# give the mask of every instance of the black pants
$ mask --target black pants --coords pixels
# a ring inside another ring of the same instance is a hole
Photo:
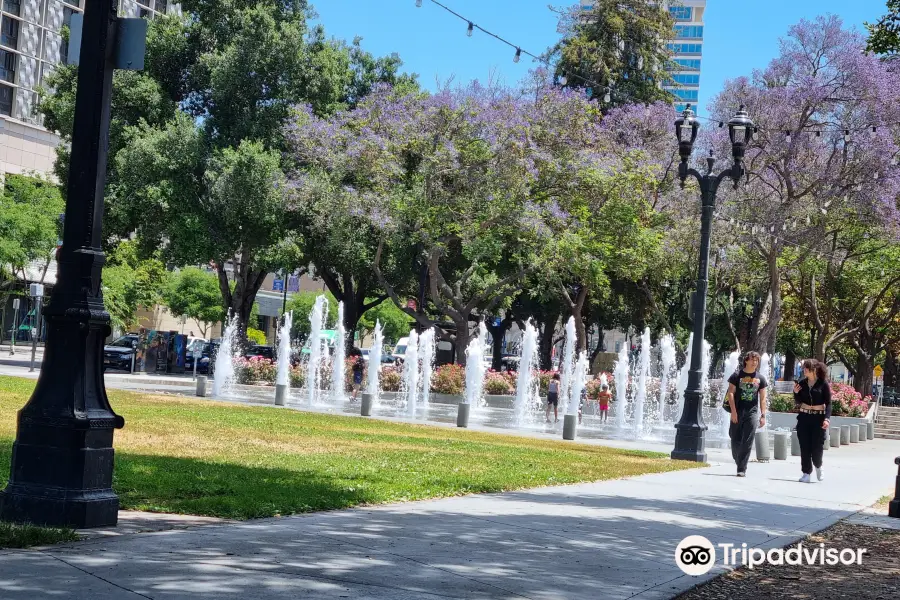
[[[801,452],[801,465],[803,474],[811,474],[814,466],[818,468],[822,466],[823,451],[827,430],[822,429],[825,414],[817,414],[799,413],[797,421],[797,431]]]
[[[750,456],[756,430],[759,420],[758,407],[756,403],[746,407],[738,403],[737,410],[738,417],[737,423],[731,422],[729,430],[733,458],[737,466],[737,472],[746,472],[747,466]]]

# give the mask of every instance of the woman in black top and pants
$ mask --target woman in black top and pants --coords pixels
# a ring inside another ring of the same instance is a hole
[[[814,465],[819,482],[823,479],[822,466],[823,451],[830,419],[832,406],[830,386],[826,380],[827,375],[824,363],[816,360],[807,360],[802,363],[804,378],[795,383],[794,390],[795,408],[799,409],[797,424],[797,430],[801,451],[802,482],[807,483],[811,482],[811,474]]]

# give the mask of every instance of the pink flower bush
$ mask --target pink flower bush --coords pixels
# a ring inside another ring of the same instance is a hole
[[[831,383],[832,397],[832,415],[837,416],[864,417],[868,410],[869,404],[871,401],[871,395],[865,398],[850,385],[839,383]]]

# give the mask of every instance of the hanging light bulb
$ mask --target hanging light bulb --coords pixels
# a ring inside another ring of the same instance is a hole
[[[832,200],[829,200],[824,203],[824,208],[829,208],[832,203]]]
[[[823,215],[827,215],[827,209],[823,208],[820,209],[820,210]]]
[[[757,141],[759,136],[758,135],[759,129],[756,127],[755,126],[753,130],[752,137],[753,141]]]
[[[642,71],[644,62],[643,56],[638,56],[637,63],[637,69]]]
[[[522,52],[520,48],[517,48],[516,51],[513,61],[515,63],[520,63],[521,53]]]
[[[850,132],[849,130],[845,130],[844,136],[844,140],[845,144],[850,142]]]
[[[474,30],[474,24],[470,21],[469,23],[468,21],[467,35],[468,37],[472,37]]]
[[[879,172],[877,171],[876,170],[873,174],[873,179],[877,181],[879,178]]]
[[[559,80],[560,84],[564,86],[567,85],[568,81],[568,79],[565,73],[563,73],[560,78]]]
[[[417,8],[421,8],[422,6],[422,0],[416,0],[415,5]]]
[[[611,95],[609,91],[607,90],[605,94],[603,99],[604,103],[610,103],[611,101]]]
[[[811,217],[809,216],[807,216],[806,220],[806,224],[807,226],[811,225]]]
[[[821,137],[821,131],[817,131],[815,132],[816,136],[817,137]]]
[[[893,166],[897,166],[898,164],[898,159],[895,155],[891,160],[891,165]]]
[[[792,136],[790,131],[786,131],[785,134],[785,140],[786,144],[790,145],[792,141]]]

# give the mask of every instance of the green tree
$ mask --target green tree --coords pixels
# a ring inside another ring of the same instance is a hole
[[[555,73],[560,82],[565,75],[567,87],[590,88],[592,99],[603,99],[611,88],[610,100],[613,105],[673,100],[671,94],[662,88],[661,84],[671,82],[670,51],[659,41],[673,39],[674,20],[663,4],[644,0],[595,0],[591,9],[587,12],[579,5],[560,10],[560,27],[564,32],[563,38],[549,53],[554,62]],[[585,79],[597,84],[586,83]]]
[[[383,328],[384,339],[394,342],[407,335],[411,328],[412,319],[392,302],[382,302],[367,310],[360,319],[358,329],[360,339],[372,333],[375,329],[376,321],[380,322]]]
[[[222,299],[217,276],[208,272],[195,267],[187,267],[171,275],[169,282],[163,292],[163,300],[173,315],[183,316],[197,321],[202,335],[206,339],[210,324],[221,322],[225,316]]]
[[[140,258],[136,243],[130,240],[121,242],[109,256],[107,264],[104,268],[103,287],[104,301],[111,318],[113,326],[127,330],[138,326],[137,312],[140,307],[151,308],[162,300],[163,292],[167,286],[169,274],[161,260],[157,256],[146,259]]]
[[[864,23],[869,35],[867,50],[877,53],[889,55],[896,54],[900,48],[900,0],[886,0],[887,13],[874,23]]]
[[[338,314],[337,302],[331,292],[301,292],[291,297],[288,301],[286,308],[287,312],[293,312],[293,318],[291,332],[292,339],[304,342],[310,333],[310,323],[309,316],[312,311],[316,298],[324,293],[328,301],[328,310],[323,329],[331,329],[336,326]]]

